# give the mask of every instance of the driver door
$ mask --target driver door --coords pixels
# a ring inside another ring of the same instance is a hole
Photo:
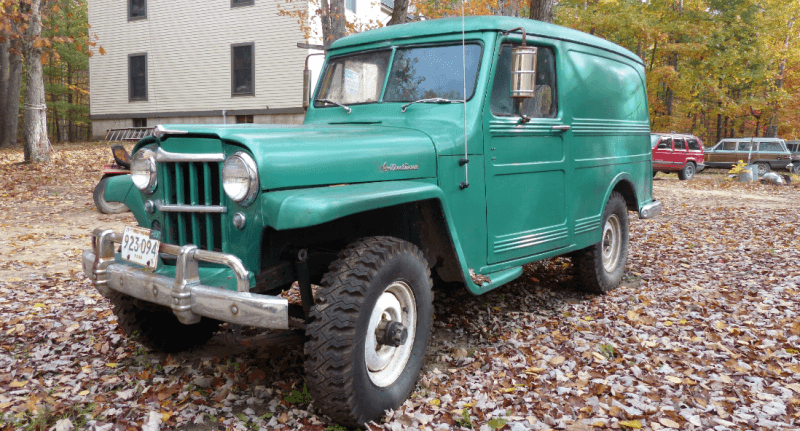
[[[538,46],[538,52],[535,97],[526,100],[520,109],[531,120],[524,123],[519,115],[519,108],[510,96],[511,64],[511,43],[502,43],[499,48],[499,54],[494,73],[490,104],[484,126],[487,132],[485,165],[487,205],[488,247],[488,263],[492,264],[562,248],[570,244],[571,236],[567,223],[566,186],[567,182],[566,151],[569,132],[558,108],[556,80],[556,50],[547,46]]]

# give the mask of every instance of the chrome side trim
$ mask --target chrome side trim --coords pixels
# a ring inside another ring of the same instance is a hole
[[[158,210],[162,212],[185,212],[208,213],[227,213],[227,207],[223,206],[188,205],[178,204],[165,204],[160,201],[155,201],[155,205]]]
[[[225,157],[223,153],[207,153],[201,154],[175,153],[166,151],[159,147],[156,153],[155,158],[156,162],[221,162],[225,160]]]
[[[640,219],[650,219],[654,218],[660,214],[663,206],[660,201],[654,201],[651,203],[646,205],[639,211],[639,215]]]
[[[159,252],[177,257],[175,278],[154,274],[114,260],[114,244],[121,241],[122,235],[109,230],[97,230],[93,233],[93,249],[84,251],[82,258],[83,270],[94,282],[99,291],[106,296],[115,291],[153,303],[171,308],[180,321],[185,324],[197,323],[202,316],[237,324],[274,329],[288,329],[288,300],[281,297],[249,293],[249,274],[239,259],[233,255],[202,250],[193,245],[178,246],[162,243]],[[237,292],[199,283],[198,261],[212,262],[225,265],[232,269],[237,279]]]

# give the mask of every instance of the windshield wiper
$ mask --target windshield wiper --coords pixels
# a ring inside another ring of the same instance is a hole
[[[401,112],[406,112],[407,107],[413,104],[418,103],[435,103],[439,104],[458,103],[464,103],[464,100],[453,100],[444,98],[440,98],[430,98],[417,100],[406,104],[401,107]]]
[[[351,108],[343,104],[333,101],[329,99],[315,99],[315,102],[319,102],[332,104],[340,107],[344,109],[347,113],[347,114],[351,113]]]

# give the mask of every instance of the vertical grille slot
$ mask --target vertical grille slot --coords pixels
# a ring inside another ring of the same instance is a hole
[[[180,205],[187,206],[187,210],[179,212],[164,212],[164,230],[163,235],[167,243],[179,245],[194,244],[200,248],[212,251],[221,251],[223,242],[222,223],[223,214],[217,213],[206,213],[191,211],[191,206],[218,206],[222,205],[221,190],[220,164],[216,162],[179,162],[160,162],[159,179],[162,185],[164,203],[168,205]]]

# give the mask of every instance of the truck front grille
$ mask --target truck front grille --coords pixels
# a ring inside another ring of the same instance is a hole
[[[167,207],[172,206],[169,211],[165,211],[164,242],[180,245],[193,244],[202,249],[213,251],[221,251],[224,238],[222,223],[223,214],[218,212],[204,212],[203,207],[222,206],[221,164],[217,162],[161,162],[159,166],[159,180],[164,191],[164,203]]]

